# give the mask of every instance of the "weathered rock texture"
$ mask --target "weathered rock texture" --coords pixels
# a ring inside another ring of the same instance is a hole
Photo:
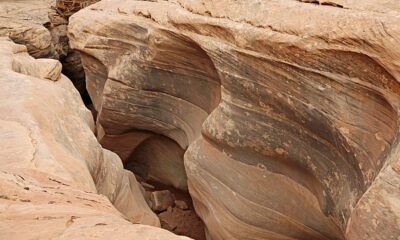
[[[63,73],[70,79],[81,94],[85,102],[87,102],[85,98],[86,91],[85,76],[84,72],[83,67],[80,60],[80,54],[76,51],[70,49],[67,35],[67,31],[68,19],[61,16],[58,9],[52,8],[48,10],[49,22],[45,25],[51,35],[54,48],[57,53],[57,58],[62,62],[63,66]]]
[[[55,8],[56,0],[4,0],[0,2],[0,36],[6,36],[10,38],[15,42],[27,46],[29,53],[36,58],[51,58],[60,60],[63,65],[63,74],[73,81],[74,85],[79,91],[84,99],[86,94],[84,70],[80,61],[80,57],[79,53],[70,49],[67,36],[67,29],[68,19],[63,17],[59,10]]]
[[[50,7],[54,0],[20,0],[16,1],[12,0],[4,0],[0,2],[0,36],[7,36],[15,42],[21,44],[26,45],[30,54],[36,58],[57,58],[58,56],[53,44],[51,34],[43,25],[49,22],[48,13]]]
[[[99,0],[54,0],[51,9],[49,9],[49,21],[46,26],[51,34],[53,43],[60,60],[63,65],[63,72],[67,77],[73,81],[74,85],[78,90],[80,92],[85,103],[89,103],[89,98],[87,95],[84,70],[80,58],[80,54],[76,51],[70,49],[67,34],[67,28],[69,16],[70,16],[81,9],[90,5]]]
[[[147,205],[132,173],[123,169],[121,160],[116,154],[102,148],[97,141],[93,133],[94,123],[90,112],[85,107],[76,90],[68,79],[61,74],[61,65],[57,60],[43,59],[36,60],[28,55],[25,46],[15,44],[8,39],[2,38],[0,44],[0,141],[1,145],[0,152],[0,239],[124,239],[128,236],[137,239],[182,239],[155,227],[130,224],[127,220],[137,223],[159,226],[159,220]],[[118,213],[117,208],[124,216]]]
[[[125,160],[130,159],[145,140],[155,135],[162,135],[170,139],[159,142],[175,141],[182,149],[189,148],[185,154],[185,164],[191,193],[198,213],[207,225],[208,238],[215,239],[396,239],[400,236],[398,126],[400,78],[400,7],[397,1],[354,0],[312,1],[279,0],[273,1],[193,0],[145,1],[105,0],[71,16],[69,30],[72,46],[82,52],[82,58],[88,79],[87,87],[98,112],[98,123],[102,144],[116,152]]]
[[[69,17],[80,10],[94,3],[100,1],[98,0],[56,0],[56,8],[60,11],[62,16],[67,18]]]
[[[131,29],[116,16],[105,13],[97,15],[91,14],[85,19],[81,19],[81,13],[77,17],[71,16],[70,34],[71,46],[81,51],[83,65],[86,71],[87,88],[98,114],[97,118],[99,137],[103,146],[118,153],[124,162],[149,163],[141,169],[150,169],[148,174],[150,178],[157,179],[181,189],[186,189],[186,178],[183,167],[183,150],[200,135],[201,124],[211,111],[216,107],[220,97],[220,86],[216,72],[205,52],[188,38],[163,29],[155,29],[150,36],[147,29],[139,25],[130,25]],[[102,17],[111,18],[117,17],[114,25],[104,26]],[[157,176],[153,174],[161,164],[163,172],[158,171]],[[87,37],[92,38],[93,42],[86,42]],[[151,154],[141,154],[147,151]]]

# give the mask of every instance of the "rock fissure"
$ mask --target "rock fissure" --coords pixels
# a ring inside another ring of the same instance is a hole
[[[229,97],[222,95],[222,103],[231,103],[222,117],[217,116],[222,112],[218,107],[208,116],[202,128],[202,138],[208,136],[218,149],[226,152],[229,144],[232,152],[228,154],[237,161],[243,161],[247,158],[254,158],[250,151],[255,151],[261,153],[256,159],[263,159],[264,146],[255,137],[256,133],[252,131],[253,137],[244,137],[243,132],[251,126],[241,122],[240,114],[246,113],[248,119],[254,118],[260,120],[252,122],[260,132],[267,131],[265,148],[281,149],[275,153],[264,155],[264,161],[272,161],[275,157],[277,162],[282,162],[286,158],[273,155],[280,152],[285,153],[292,162],[300,162],[316,173],[316,179],[309,182],[310,190],[317,184],[312,181],[320,181],[321,191],[311,191],[312,195],[321,200],[331,199],[320,206],[323,215],[328,215],[321,225],[321,219],[314,221],[310,219],[306,221],[298,213],[292,212],[287,215],[309,227],[319,221],[318,230],[326,239],[344,239],[343,233],[339,233],[338,229],[344,229],[353,208],[360,198],[364,197],[363,193],[375,179],[375,175],[380,172],[383,161],[376,163],[377,159],[386,158],[384,153],[392,146],[393,132],[396,127],[393,121],[395,112],[393,108],[387,106],[393,104],[392,98],[396,95],[396,87],[386,87],[387,81],[377,78],[373,81],[361,72],[343,69],[340,63],[333,60],[330,66],[313,65],[312,61],[293,60],[284,47],[279,49],[287,55],[276,54],[280,52],[259,52],[254,48],[246,48],[246,42],[242,42],[238,39],[231,41],[230,36],[223,37],[214,33],[224,28],[233,31],[238,31],[239,27],[248,29],[257,28],[269,28],[274,32],[284,32],[274,28],[275,24],[254,24],[258,19],[248,19],[240,21],[223,13],[218,16],[212,12],[217,9],[203,10],[210,6],[193,4],[193,9],[189,9],[179,1],[178,3],[184,11],[178,10],[174,16],[170,15],[167,8],[176,3],[165,3],[165,19],[162,12],[148,8],[161,3],[139,4],[133,8],[117,6],[118,11],[128,15],[132,12],[133,16],[137,16],[138,20],[135,24],[142,23],[142,17],[151,19],[152,25],[144,24],[140,27],[151,29],[148,33],[157,35],[153,30],[158,24],[163,30],[166,26],[169,30],[189,37],[207,53],[222,85],[233,95]],[[376,47],[366,41],[366,49],[356,49],[352,46],[345,46],[337,40],[328,35],[302,33],[298,31],[295,35],[296,39],[295,46],[301,46],[304,54],[329,53],[332,58],[346,47],[349,56],[356,56],[358,51],[363,53],[359,61],[367,61],[372,55],[376,59],[380,59],[378,65],[387,68],[380,55],[367,49]],[[356,118],[349,115],[347,111],[358,108],[361,97],[360,91],[365,91],[368,96],[377,96],[369,99],[371,104],[381,105],[386,109],[381,111],[386,120],[378,119],[375,112],[366,110],[362,115],[366,118],[379,123],[379,128],[368,128]],[[310,141],[304,147],[305,151],[295,152],[292,145],[299,136],[305,137],[306,132],[311,132],[320,139],[324,139],[329,143],[333,150],[345,159],[342,163],[329,155],[325,157],[323,162],[317,157],[316,152],[325,153]],[[276,131],[268,130],[268,127],[286,130],[283,124],[278,124],[268,118],[261,118],[254,111],[262,113],[266,105],[270,105],[274,109],[267,116],[276,114],[282,123],[294,121],[303,130],[295,133],[291,130],[283,131],[287,136],[281,135]],[[210,147],[206,143],[202,151],[203,155],[193,151],[194,145],[204,146],[197,141],[189,144],[189,151],[185,153],[188,161],[206,161],[214,166],[208,158],[214,159],[209,151]],[[287,78],[296,84],[295,78],[305,79],[294,92],[284,93],[275,78],[282,78],[284,85]],[[207,30],[199,31],[203,26],[196,23],[198,17],[186,14],[185,10],[196,15],[205,15],[200,21],[213,22],[221,16],[228,16],[227,21],[218,21],[218,28],[202,28]],[[380,144],[358,140],[361,135],[373,135],[376,139],[376,133],[383,131],[385,136]],[[187,53],[175,50],[175,54],[164,52],[164,60],[169,54],[184,58]],[[245,54],[258,55],[253,59],[247,57],[247,61],[252,61],[253,66],[246,66]],[[317,88],[322,93],[318,94],[314,91],[306,93],[304,89],[309,87]],[[283,31],[290,34],[277,35],[282,38],[290,38],[294,30]],[[371,146],[375,145],[382,153],[371,154]],[[324,87],[313,86],[313,81],[320,81],[324,80]],[[328,104],[323,103],[326,97],[330,104],[337,105],[337,109],[330,109]],[[291,194],[298,192],[298,188],[289,184],[287,189],[293,189]],[[255,94],[261,103],[252,102],[251,94]],[[140,115],[142,120],[147,119],[150,112],[144,112]],[[212,225],[209,215],[201,215],[205,221]],[[191,175],[191,168],[188,175],[189,182],[200,175]],[[279,196],[279,191],[274,190],[269,197],[274,198]],[[264,214],[256,214],[260,222],[269,220],[263,218]],[[241,99],[241,107],[236,109],[231,107]],[[207,228],[217,237],[220,230]],[[323,169],[332,169],[328,175],[321,175]],[[278,70],[277,62],[289,64]],[[245,66],[238,66],[235,62],[240,58]],[[275,64],[267,68],[262,68],[269,61]],[[274,98],[267,91],[278,93],[278,98]],[[246,217],[242,212],[232,212],[237,216]],[[160,108],[158,104],[150,108],[153,112]],[[308,199],[307,191],[300,191],[304,198]],[[315,45],[304,47],[300,44],[307,44],[314,41]],[[317,207],[311,215],[315,216],[320,214]],[[301,183],[305,177],[295,177],[296,181]],[[282,207],[276,213],[282,213],[286,211],[286,207]],[[307,11],[319,11],[320,8],[307,8]],[[148,45],[154,52],[158,45]],[[236,171],[233,175],[241,175],[242,171]],[[133,116],[137,114],[138,108],[134,108]],[[231,120],[225,116],[237,119],[231,124]],[[243,147],[248,146],[254,146],[253,150]],[[229,230],[241,235],[234,228]],[[110,49],[113,55],[118,49]],[[214,174],[220,178],[226,178],[220,174]],[[352,15],[353,11],[341,14]],[[91,31],[92,36],[96,35],[96,31]],[[153,74],[160,70],[155,67]],[[95,8],[103,8],[100,3]],[[155,75],[145,75],[150,79]],[[211,194],[216,194],[215,190],[210,190]],[[296,112],[299,107],[305,110]],[[217,198],[225,204],[230,204],[225,201]],[[392,30],[386,30],[388,36]],[[291,175],[283,172],[282,176]],[[155,65],[163,63],[154,61]],[[242,90],[238,87],[235,85],[242,85]],[[251,185],[251,181],[246,179],[247,183]],[[197,186],[204,188],[211,188],[207,186]],[[112,119],[113,124],[119,122]],[[147,148],[155,151],[155,147]],[[112,32],[108,38],[113,38]],[[137,44],[143,48],[143,43]],[[233,112],[239,112],[237,117]],[[203,168],[212,171],[210,167]],[[192,194],[197,193],[192,188]],[[262,202],[261,196],[257,201]],[[343,95],[342,100],[337,97]],[[143,152],[143,156],[150,153]],[[212,208],[210,202],[207,207]],[[348,132],[350,128],[353,135]],[[229,58],[236,59],[232,62]],[[190,72],[190,67],[185,70]],[[325,91],[325,96],[320,87]],[[321,9],[324,13],[327,9]],[[101,34],[104,36],[104,28]],[[125,114],[131,114],[128,110]],[[217,163],[221,160],[213,160]],[[230,43],[226,46],[225,41]],[[167,74],[160,72],[163,76]],[[312,78],[307,77],[314,74]],[[240,195],[246,197],[244,193]],[[195,19],[192,23],[191,18]],[[262,208],[258,211],[263,212]]]
[[[398,169],[400,88],[399,50],[400,30],[396,21],[400,19],[400,9],[394,0],[356,2],[352,0],[239,1],[183,0],[148,1],[102,0],[56,0],[53,8],[49,0],[23,0],[0,3],[0,37],[0,67],[0,113],[5,113],[0,128],[0,193],[0,238],[14,239],[41,238],[125,239],[127,235],[142,239],[189,239],[203,240],[237,239],[394,240],[400,235],[398,206],[400,178]],[[34,59],[27,52],[34,57],[59,59],[64,67],[56,60]],[[81,97],[91,111],[85,109]]]

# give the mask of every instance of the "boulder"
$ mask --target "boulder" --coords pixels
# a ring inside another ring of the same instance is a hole
[[[59,63],[54,64],[55,60],[47,59],[36,60],[28,55],[25,46],[15,44],[7,38],[0,38],[0,118],[0,205],[0,239],[126,239],[127,234],[139,239],[188,239],[179,237],[155,227],[140,225],[133,225],[127,221],[149,225],[160,226],[158,218],[150,209],[144,199],[134,176],[130,171],[124,170],[120,158],[115,154],[101,147],[93,133],[94,123],[90,112],[85,106],[69,79],[62,75]]]
[[[397,1],[366,0],[296,1],[279,0],[273,1],[195,0],[140,1],[104,0],[77,13],[70,18],[69,33],[72,48],[80,51],[87,76],[89,92],[98,114],[97,124],[101,130],[99,138],[103,145],[119,154],[124,162],[129,160],[149,137],[161,135],[178,144],[185,152],[185,164],[189,188],[197,212],[205,223],[208,239],[397,239],[399,230],[400,213],[397,202],[399,194],[398,152],[400,85],[400,7]]]
[[[160,191],[157,191],[151,192],[150,198],[152,205],[152,209],[155,211],[164,211],[168,208],[173,206],[174,204],[175,198],[173,194],[168,190],[164,190]]]

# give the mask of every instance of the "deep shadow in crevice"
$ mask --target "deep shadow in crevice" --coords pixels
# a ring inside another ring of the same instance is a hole
[[[150,57],[147,64],[154,67],[148,69],[141,67],[138,75],[143,78],[137,81],[143,81],[142,89],[149,92],[156,92],[170,95],[197,106],[208,114],[201,115],[188,109],[183,111],[175,111],[176,116],[183,120],[188,129],[180,128],[171,121],[171,129],[165,132],[180,131],[185,133],[187,146],[200,136],[203,120],[219,105],[221,98],[221,82],[213,62],[206,52],[192,38],[163,29],[156,29],[149,38],[149,45],[148,49]],[[180,235],[185,235],[200,240],[205,240],[204,225],[195,212],[192,201],[187,189],[187,178],[184,165],[184,154],[187,148],[177,143],[180,139],[173,139],[174,134],[169,135],[158,132],[153,132],[153,136],[144,139],[140,144],[136,144],[133,151],[124,164],[125,168],[134,172],[138,180],[145,188],[150,207],[154,207],[150,197],[158,191],[169,191],[179,201],[184,201],[188,209],[182,209],[176,202],[166,209],[162,211],[155,210],[161,221],[162,227]],[[162,107],[164,99],[160,99],[160,103],[150,102],[152,108]],[[192,114],[201,118],[201,120],[192,117],[180,116],[179,112]],[[160,121],[164,122],[169,120],[160,116]],[[151,129],[142,129],[138,130],[152,132]]]

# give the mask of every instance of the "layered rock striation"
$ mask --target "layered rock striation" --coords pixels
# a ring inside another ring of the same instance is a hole
[[[6,36],[15,42],[27,46],[29,53],[36,58],[57,58],[58,54],[53,44],[51,35],[44,25],[49,22],[48,12],[53,1],[54,0],[22,0],[18,1],[7,0],[0,2],[0,36]]]
[[[63,73],[72,81],[83,97],[85,102],[88,103],[87,95],[85,85],[85,77],[82,65],[80,59],[79,53],[69,48],[67,33],[68,18],[63,15],[62,10],[55,7],[57,1],[53,0],[21,0],[17,1],[11,0],[5,0],[0,3],[0,36],[8,37],[15,42],[26,46],[30,55],[36,58],[51,58],[60,60],[63,66]],[[79,5],[83,7],[89,4]]]
[[[156,226],[160,225],[158,218],[147,206],[139,186],[131,172],[124,170],[120,159],[116,154],[101,147],[93,133],[94,125],[91,113],[84,105],[77,91],[72,84],[61,72],[61,65],[58,61],[50,59],[35,59],[28,55],[26,47],[14,43],[6,38],[0,38],[0,141],[2,145],[0,152],[0,239],[124,239],[128,236],[143,239],[183,239],[158,228],[138,224],[133,225],[127,221]]]
[[[102,145],[116,152],[126,164],[151,161],[163,163],[182,160],[168,151],[164,155],[152,152],[153,146],[177,145],[185,154],[185,165],[189,187],[197,212],[206,224],[208,239],[396,239],[399,235],[400,210],[398,206],[399,193],[398,140],[400,73],[400,6],[394,1],[330,1],[230,1],[189,0],[145,1],[104,0],[77,13],[70,18],[69,35],[72,47],[80,51],[87,78],[87,88],[97,111],[97,124]],[[172,185],[181,175],[167,177]],[[154,177],[168,175],[157,172]]]

